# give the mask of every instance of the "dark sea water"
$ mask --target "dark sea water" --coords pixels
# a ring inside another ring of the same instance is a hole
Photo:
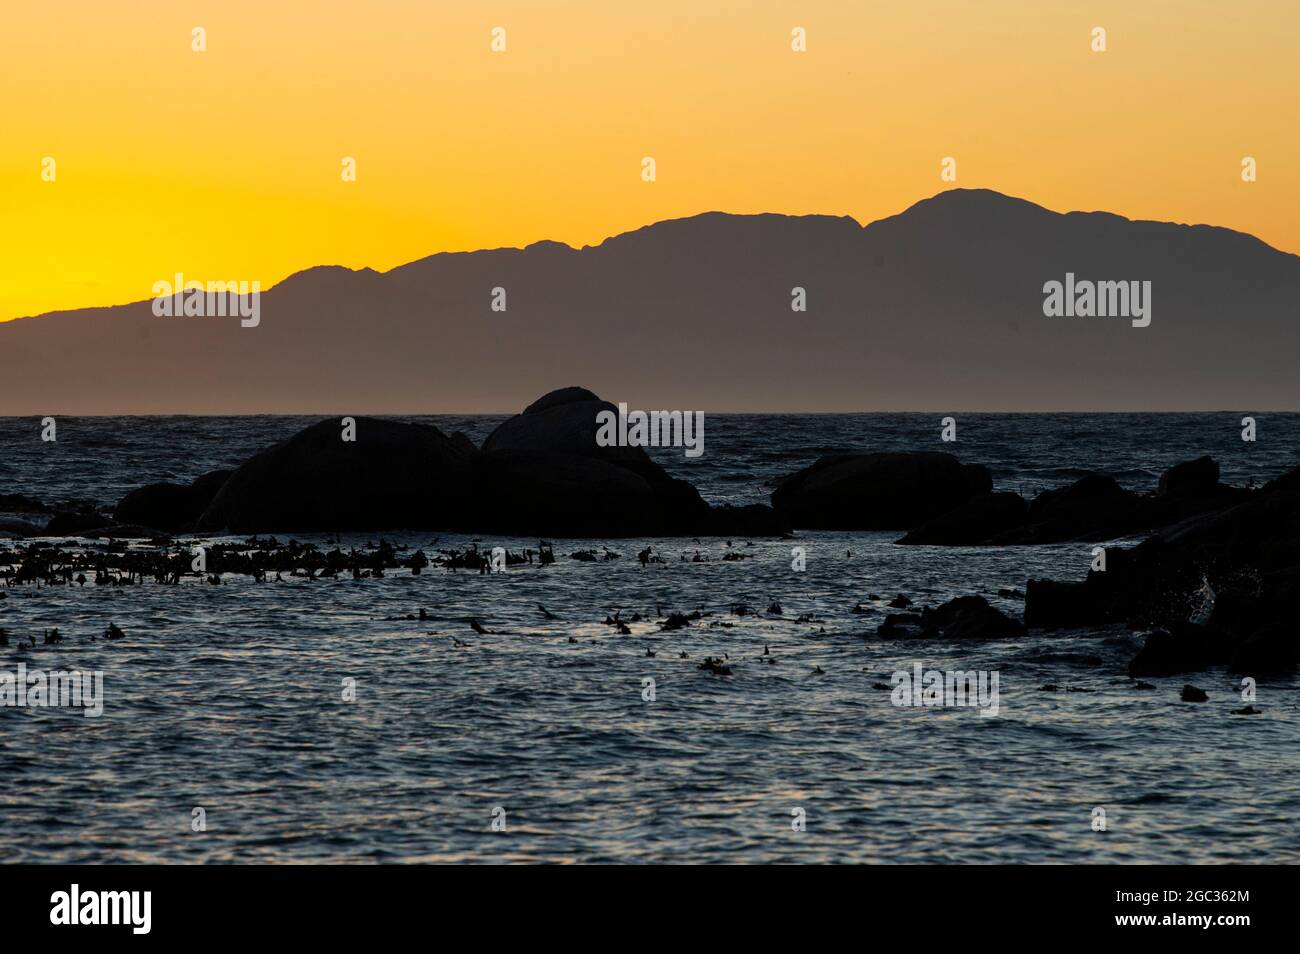
[[[555,541],[558,563],[485,576],[436,568],[373,579],[254,581],[229,575],[222,584],[7,588],[0,624],[16,637],[58,626],[67,641],[24,654],[0,648],[0,665],[104,671],[105,712],[93,719],[73,709],[0,709],[0,826],[10,862],[422,861],[1300,862],[1300,686],[1294,678],[1259,683],[1256,716],[1240,716],[1240,680],[1219,669],[1137,689],[1124,670],[1141,639],[1121,629],[1069,632],[972,645],[879,640],[874,633],[888,608],[867,596],[905,594],[922,606],[976,592],[1017,617],[1024,603],[996,595],[1033,577],[1083,578],[1091,545],[975,549],[894,546],[896,533],[799,533],[796,540]],[[1240,440],[1242,412],[1191,415],[958,415],[958,442],[942,446],[937,415],[708,416],[703,458],[658,451],[658,459],[716,503],[764,501],[775,479],[831,451],[936,448],[991,467],[997,487],[1029,494],[1102,470],[1134,490],[1151,490],[1167,465],[1208,453],[1219,459],[1227,483],[1261,482],[1300,464],[1300,415],[1257,414],[1258,442]],[[41,443],[36,419],[0,418],[0,492],[107,503],[151,480],[186,480],[241,460],[312,421],[308,418],[59,418],[57,444]],[[880,684],[919,661],[927,668],[998,671],[1001,711],[989,719],[972,709],[896,707]],[[390,533],[389,541],[430,551],[467,546],[469,536]],[[480,440],[500,418],[427,418]],[[671,610],[706,614],[686,629],[663,632],[656,621]],[[727,654],[734,675],[716,676],[696,668],[703,656]],[[574,550],[609,547],[622,558],[588,564],[568,558]],[[616,610],[644,616],[623,636],[601,621]],[[1184,681],[1208,691],[1205,705],[1178,701]],[[535,547],[536,539],[479,538],[480,546]],[[91,641],[111,620],[128,634],[120,642]],[[648,544],[666,560],[642,569],[634,554]],[[791,547],[807,548],[807,570],[791,570]],[[378,543],[379,535],[343,536],[344,546]],[[342,701],[343,679],[356,679],[356,702]],[[206,832],[190,830],[195,807],[206,812]],[[1105,809],[1108,831],[1092,831],[1094,809]],[[495,808],[505,809],[506,831],[491,830]],[[655,679],[655,701],[643,700],[643,679]],[[793,810],[805,812],[806,830],[792,831]],[[491,635],[472,633],[468,618],[481,619]],[[733,615],[743,601],[760,615]]]

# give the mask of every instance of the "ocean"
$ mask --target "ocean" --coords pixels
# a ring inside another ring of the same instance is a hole
[[[485,575],[436,567],[371,579],[293,577],[262,583],[228,574],[221,583],[1,587],[0,624],[13,640],[59,627],[61,645],[0,649],[0,673],[18,667],[104,672],[103,714],[91,719],[75,708],[0,708],[0,825],[11,862],[580,862],[1179,863],[1300,861],[1299,683],[1294,677],[1258,683],[1255,716],[1240,716],[1242,681],[1222,669],[1136,684],[1125,670],[1142,639],[1120,627],[973,644],[878,639],[875,631],[899,593],[926,607],[970,593],[1019,618],[1028,578],[1083,579],[1092,544],[984,548],[896,546],[900,533],[798,532],[793,539],[553,540],[557,561]],[[703,457],[658,448],[653,456],[715,504],[765,502],[776,480],[830,452],[941,449],[992,469],[996,489],[1032,494],[1102,471],[1132,490],[1151,491],[1167,466],[1209,453],[1229,484],[1258,484],[1300,465],[1300,414],[956,414],[957,442],[941,444],[939,415],[707,415]],[[232,466],[316,419],[277,417],[67,418],[58,418],[58,442],[41,442],[39,419],[0,418],[0,493],[110,504],[134,487]],[[893,705],[893,673],[924,669],[997,672],[1000,711]],[[342,535],[343,547],[389,543],[433,552],[468,547],[537,548],[537,539],[401,533]],[[502,417],[416,417],[480,441]],[[660,628],[667,613],[701,614],[683,629]],[[1186,681],[1209,693],[1205,705],[1179,701]],[[731,676],[699,669],[705,656],[724,659]],[[1241,441],[1242,419],[1255,417],[1258,440]],[[635,554],[649,545],[664,561],[641,566]],[[112,622],[127,635],[111,642],[95,638]],[[0,566],[20,541],[0,539]],[[806,569],[792,569],[794,547],[805,549]],[[603,622],[617,612],[631,634]],[[594,563],[569,557],[590,548]]]

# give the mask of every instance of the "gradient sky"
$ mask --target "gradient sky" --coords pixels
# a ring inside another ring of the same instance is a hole
[[[547,237],[580,246],[658,220],[706,211],[850,214],[865,224],[941,190],[940,158],[957,157],[958,186],[994,188],[1057,209],[1104,209],[1132,217],[1217,224],[1250,232],[1279,248],[1300,253],[1300,5],[1292,0],[1074,2],[1070,0],[911,0],[907,3],[773,0],[433,2],[429,0],[212,0],[5,0],[0,49],[0,318],[148,298],[154,282],[182,271],[188,278],[274,282],[317,263],[386,269],[437,251],[523,245]],[[1259,182],[1243,184],[1239,165],[1246,154],[1259,160]],[[1108,29],[1108,52],[1089,50],[1094,25]],[[657,159],[658,182],[641,181],[641,158]],[[358,182],[339,177],[343,156],[357,158]],[[790,51],[794,26],[807,29],[808,52]],[[507,52],[489,50],[494,26],[507,29]],[[207,29],[207,53],[190,50],[195,25]],[[57,160],[57,182],[40,179],[45,156]]]

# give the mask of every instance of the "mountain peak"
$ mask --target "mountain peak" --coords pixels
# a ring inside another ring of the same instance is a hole
[[[981,219],[988,221],[1004,221],[1008,219],[1030,220],[1059,214],[1027,200],[988,189],[952,188],[918,201],[901,212],[872,223],[906,220],[927,222],[940,220]]]

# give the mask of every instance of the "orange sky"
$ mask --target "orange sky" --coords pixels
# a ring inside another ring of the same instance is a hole
[[[182,271],[188,278],[273,282],[312,264],[386,268],[438,251],[525,244],[546,237],[581,246],[650,222],[708,210],[849,214],[866,223],[941,190],[940,158],[957,158],[958,186],[994,188],[1057,209],[1105,209],[1133,217],[1218,224],[1247,231],[1284,250],[1300,252],[1300,3],[1288,0],[1074,2],[1070,0],[910,0],[906,3],[773,0],[432,2],[428,0],[212,0],[5,0],[0,59],[0,318],[148,298],[154,282]],[[1241,158],[1258,159],[1259,181],[1241,182]],[[791,51],[791,28],[807,29],[807,53]],[[342,157],[357,158],[357,182],[341,181]],[[1094,26],[1107,28],[1107,52],[1089,49]],[[641,181],[643,156],[657,159],[657,182]],[[506,52],[489,49],[494,26],[506,28]],[[193,27],[206,29],[207,52],[191,51]],[[42,158],[54,157],[56,181],[42,181]]]

